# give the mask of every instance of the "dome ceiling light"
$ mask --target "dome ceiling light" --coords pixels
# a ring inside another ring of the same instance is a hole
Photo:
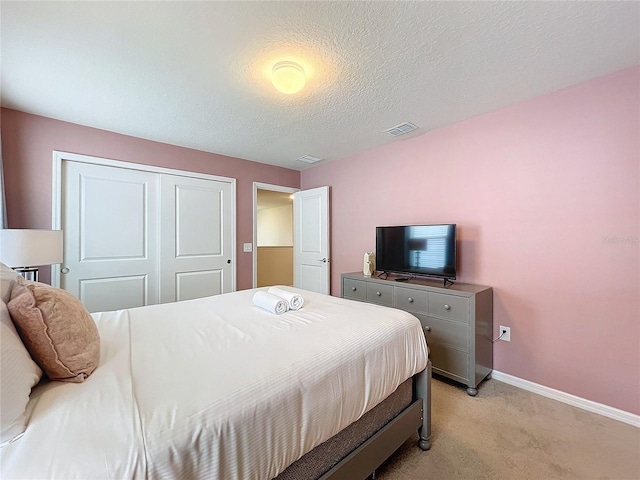
[[[298,92],[304,87],[306,80],[304,69],[297,63],[290,61],[280,61],[273,66],[272,73],[272,82],[275,88],[279,91],[286,94],[293,94]]]

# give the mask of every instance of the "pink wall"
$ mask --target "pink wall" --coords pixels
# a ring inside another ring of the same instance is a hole
[[[296,171],[146,140],[113,133],[2,108],[2,145],[9,228],[51,228],[52,166],[52,151],[56,150],[118,160],[236,178],[237,244],[237,289],[252,288],[252,253],[242,253],[242,242],[253,242],[253,181],[298,188],[300,173]],[[44,271],[42,277],[45,282],[49,280],[49,271]]]
[[[340,273],[361,270],[363,252],[375,249],[376,225],[449,222],[459,224],[459,281],[494,286],[494,332],[497,337],[499,325],[511,326],[511,342],[495,343],[494,366],[496,370],[640,415],[639,197],[640,129],[640,68],[633,68],[450,126],[302,172],[301,188],[331,186],[332,218],[332,294],[340,295]]]

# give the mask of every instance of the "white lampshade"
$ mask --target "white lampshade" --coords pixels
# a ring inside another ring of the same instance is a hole
[[[0,232],[0,262],[10,267],[24,267],[57,264],[62,263],[63,259],[63,230],[9,229],[2,229]]]

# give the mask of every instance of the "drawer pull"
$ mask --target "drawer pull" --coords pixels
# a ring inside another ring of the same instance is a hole
[[[356,291],[356,287],[354,285],[352,288],[352,291]]]
[[[431,327],[429,326],[424,326],[424,330],[427,332],[431,331]]]
[[[444,307],[445,310],[451,310],[451,306],[447,304],[445,304]]]
[[[414,299],[413,301],[413,298],[409,297],[408,300],[409,303],[413,303]]]
[[[379,292],[376,292],[376,294],[379,298],[381,296],[381,292],[377,291]]]

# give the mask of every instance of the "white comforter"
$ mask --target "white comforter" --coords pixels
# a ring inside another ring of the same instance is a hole
[[[305,302],[302,309],[275,316],[252,305],[253,289],[220,296],[93,315],[101,332],[101,363],[91,377],[81,384],[50,382],[32,391],[29,423],[24,437],[0,450],[1,478],[103,478],[108,479],[151,478],[271,479],[304,454],[353,422],[395,390],[400,383],[427,366],[427,350],[419,320],[405,312],[302,291]]]

